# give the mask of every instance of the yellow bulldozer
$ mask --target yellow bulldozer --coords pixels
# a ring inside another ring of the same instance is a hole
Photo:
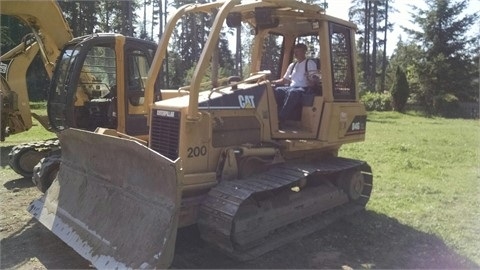
[[[344,216],[364,208],[370,197],[373,179],[370,167],[366,162],[337,156],[342,144],[364,141],[366,128],[366,111],[359,101],[356,71],[355,24],[327,15],[322,7],[293,0],[227,0],[210,3],[185,5],[171,14],[146,79],[143,104],[149,104],[147,139],[141,140],[111,129],[98,129],[94,132],[70,128],[60,131],[59,137],[62,148],[62,161],[58,175],[43,197],[32,202],[28,211],[50,230],[98,268],[166,268],[172,263],[177,228],[196,224],[204,240],[235,259],[248,260],[310,233]],[[189,92],[167,99],[155,91],[157,79],[170,48],[177,25],[182,19],[206,15],[212,23],[189,83],[174,91]],[[279,127],[275,90],[271,81],[283,75],[293,58],[293,47],[299,42],[308,44],[309,56],[316,59],[321,70],[321,81],[303,94],[298,118],[289,120]],[[219,36],[225,31],[240,27],[247,30],[236,33],[250,33],[252,38],[249,57],[250,75],[223,86],[217,82],[220,61],[218,53]],[[62,109],[63,88],[57,88],[58,102],[49,107],[50,112]],[[72,62],[75,57],[73,46],[61,61]],[[64,120],[60,117],[51,119],[61,124]]]

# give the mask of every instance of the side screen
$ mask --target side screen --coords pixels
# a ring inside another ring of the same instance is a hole
[[[333,95],[335,100],[355,100],[356,96],[355,91],[355,79],[353,75],[353,65],[350,30],[349,28],[334,23],[330,23],[330,37],[331,59],[331,64],[333,83]]]

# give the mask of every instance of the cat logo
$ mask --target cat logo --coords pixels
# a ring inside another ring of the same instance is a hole
[[[252,95],[243,95],[245,96],[240,95],[238,96],[239,102],[239,104],[241,108],[255,108],[254,96]]]

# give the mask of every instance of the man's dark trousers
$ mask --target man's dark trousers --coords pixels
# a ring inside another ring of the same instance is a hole
[[[284,87],[277,87],[275,90],[275,96],[277,104],[278,111],[279,117],[279,121],[281,122],[285,120],[299,120],[301,116],[299,115],[300,111],[298,109],[302,101],[303,94],[305,89],[301,87],[294,87],[286,86]]]

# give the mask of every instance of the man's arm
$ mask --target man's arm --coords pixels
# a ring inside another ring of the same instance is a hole
[[[281,85],[290,84],[290,80],[282,77],[283,78],[281,78],[277,80],[272,81],[273,84],[277,85]]]
[[[318,69],[317,65],[315,61],[311,59],[310,59],[308,60],[307,61],[307,74],[316,74],[318,73]]]
[[[278,85],[283,85],[290,84],[291,80],[289,78],[292,72],[293,67],[294,63],[291,63],[288,67],[283,77],[277,80],[272,81],[273,84]]]

